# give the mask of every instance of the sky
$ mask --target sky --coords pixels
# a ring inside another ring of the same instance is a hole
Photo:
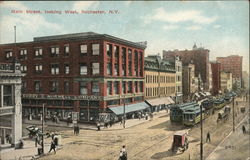
[[[0,44],[10,43],[14,43],[14,25],[16,28],[17,42],[33,41],[34,37],[84,32],[94,32],[102,34],[107,34],[134,42],[140,42],[147,41],[147,47],[145,51],[145,55],[162,54],[162,50],[177,50],[191,49],[195,42],[198,47],[203,47],[210,50],[210,60],[214,60],[218,57],[222,57],[232,55],[238,55],[243,56],[243,70],[249,71],[249,1],[241,0],[243,1],[115,1],[58,1],[30,2],[32,1],[6,2],[0,2]],[[106,14],[87,14],[81,11],[104,11]],[[77,11],[79,14],[66,14],[65,11]],[[28,13],[25,11],[40,11],[40,13]],[[52,11],[57,13],[45,13],[45,11]],[[17,10],[23,13],[16,13]]]

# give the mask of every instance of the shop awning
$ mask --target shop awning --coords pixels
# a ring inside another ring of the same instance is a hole
[[[146,103],[147,103],[151,105],[152,106],[156,106],[166,104],[164,105],[172,104],[176,103],[169,97],[164,97],[162,98],[158,98],[146,100],[145,99]]]
[[[206,97],[206,94],[203,92],[199,92],[202,96]]]
[[[127,113],[143,110],[149,108],[150,106],[144,102],[140,102],[140,103],[125,105],[125,113]],[[113,107],[109,107],[109,109],[115,113],[117,115],[125,114],[124,113],[124,107],[123,105],[121,106]]]

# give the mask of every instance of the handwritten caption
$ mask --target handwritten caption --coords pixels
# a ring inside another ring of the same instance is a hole
[[[10,12],[13,14],[60,14],[58,15],[63,14],[75,15],[84,14],[120,14],[119,10],[79,10],[81,11],[77,10],[62,10],[64,11],[60,10],[42,10],[44,11],[40,10],[11,10]]]

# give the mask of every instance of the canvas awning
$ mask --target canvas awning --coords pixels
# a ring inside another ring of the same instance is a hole
[[[152,106],[156,106],[166,104],[164,105],[172,104],[176,103],[169,97],[163,97],[161,98],[157,98],[153,99],[145,100],[145,102]]]
[[[206,94],[203,92],[199,92],[202,96],[206,97]]]
[[[146,109],[150,107],[149,105],[144,102],[140,102],[140,103],[125,105],[125,113],[128,113],[137,111]],[[124,114],[124,107],[122,104],[121,106],[114,107],[110,107],[108,108],[116,114],[116,115],[120,115]]]
[[[211,96],[211,93],[209,92],[205,92],[206,96]]]

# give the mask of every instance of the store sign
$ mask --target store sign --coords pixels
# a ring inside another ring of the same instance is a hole
[[[59,95],[52,95],[36,94],[23,94],[23,96],[22,94],[23,98],[27,98],[42,99],[53,99],[68,100],[100,100],[98,101],[103,100],[103,97],[99,96],[91,95],[92,96],[84,95],[75,96]]]
[[[11,114],[15,113],[14,112],[14,108],[13,107],[11,108],[6,108],[2,107],[0,110],[0,115]]]

